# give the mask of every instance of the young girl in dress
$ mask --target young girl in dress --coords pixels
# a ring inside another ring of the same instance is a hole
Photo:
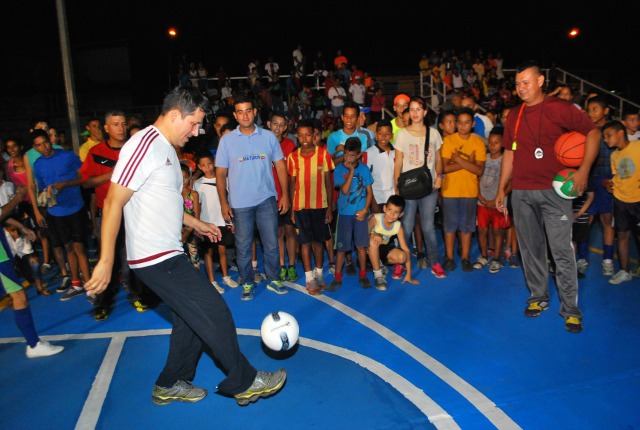
[[[192,173],[190,168],[185,164],[181,164],[183,179],[183,185],[182,194],[184,202],[184,211],[198,219],[200,219],[200,206],[199,195],[197,191],[191,189],[191,185]],[[188,255],[193,266],[198,269],[200,268],[200,257],[198,251],[198,245],[199,239],[194,232],[193,228],[183,225],[182,230],[182,241],[185,247],[185,251]]]

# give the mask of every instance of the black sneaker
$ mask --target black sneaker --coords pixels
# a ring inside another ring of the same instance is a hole
[[[353,262],[354,261],[347,261],[345,265],[345,273],[350,276],[355,276],[357,273],[355,266]]]
[[[447,258],[445,258],[442,266],[445,271],[451,271],[455,270],[456,266],[455,262],[451,259]]]
[[[207,396],[207,390],[193,385],[187,381],[179,380],[171,388],[166,388],[155,385],[152,392],[152,400],[155,405],[165,405],[174,401],[189,402],[196,402],[201,400]]]
[[[97,321],[105,321],[109,316],[109,314],[107,310],[103,307],[96,307],[94,310],[94,319]]]
[[[245,406],[262,398],[266,398],[278,392],[283,386],[286,380],[286,369],[280,369],[279,371],[273,372],[258,371],[256,376],[251,386],[245,391],[234,396],[239,406]]]
[[[461,262],[462,270],[465,272],[472,272],[474,269],[472,264],[469,259],[462,259]]]
[[[358,282],[360,282],[359,283],[363,289],[368,289],[372,287],[372,283],[370,281],[367,277],[363,277],[365,278],[360,278]]]
[[[56,292],[60,293],[65,292],[66,292],[69,287],[71,286],[71,282],[72,280],[70,276],[65,275],[62,279],[61,284],[56,288]]]
[[[335,279],[326,287],[326,291],[334,292],[338,290],[342,284],[342,282]]]

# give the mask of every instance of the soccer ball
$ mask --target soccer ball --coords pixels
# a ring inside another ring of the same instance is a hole
[[[576,169],[566,168],[557,173],[554,178],[553,183],[553,188],[558,195],[559,196],[564,199],[573,199],[577,197],[577,193],[571,193],[574,183],[573,179],[569,179],[568,181],[563,183],[566,179],[571,177],[576,171]]]
[[[291,349],[297,343],[299,336],[299,326],[297,320],[291,314],[280,311],[268,314],[264,319],[261,326],[261,338],[265,345],[270,349],[276,351],[285,351]]]

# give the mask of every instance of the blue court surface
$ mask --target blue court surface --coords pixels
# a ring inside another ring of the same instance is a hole
[[[216,393],[216,385],[224,375],[206,352],[201,358],[194,383],[209,390],[209,395],[199,403],[156,406],[151,401],[151,391],[168,353],[171,312],[164,303],[145,313],[135,312],[121,290],[108,321],[95,322],[89,302],[80,297],[61,303],[59,294],[38,297],[32,287],[27,291],[40,337],[65,346],[65,352],[48,358],[26,359],[25,344],[8,308],[0,311],[0,381],[4,394],[0,399],[0,428],[5,429],[304,429],[640,429],[640,320],[634,312],[640,304],[640,277],[615,287],[600,272],[601,254],[593,250],[585,279],[580,279],[580,305],[584,315],[584,332],[569,334],[558,314],[559,304],[552,277],[550,309],[537,318],[525,318],[523,312],[528,294],[521,270],[504,266],[498,274],[489,274],[487,268],[466,274],[459,267],[444,279],[437,279],[427,270],[413,269],[421,285],[408,285],[389,278],[389,291],[362,290],[355,277],[344,276],[345,281],[339,291],[310,297],[304,289],[301,263],[296,266],[301,280],[289,284],[290,294],[278,296],[260,284],[252,301],[240,301],[240,288],[226,290],[224,296],[235,318],[241,349],[257,369],[272,370],[285,366],[289,377],[281,393],[245,407],[238,407],[235,400]],[[262,345],[258,332],[264,316],[276,310],[293,314],[301,325],[299,344],[287,353],[272,353]],[[51,277],[51,290],[60,280]]]

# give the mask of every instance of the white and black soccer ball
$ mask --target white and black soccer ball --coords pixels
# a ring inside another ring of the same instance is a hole
[[[298,342],[299,334],[299,326],[297,320],[289,313],[279,311],[268,314],[264,319],[261,326],[261,338],[265,345],[270,349],[276,351],[285,351],[290,349]]]

